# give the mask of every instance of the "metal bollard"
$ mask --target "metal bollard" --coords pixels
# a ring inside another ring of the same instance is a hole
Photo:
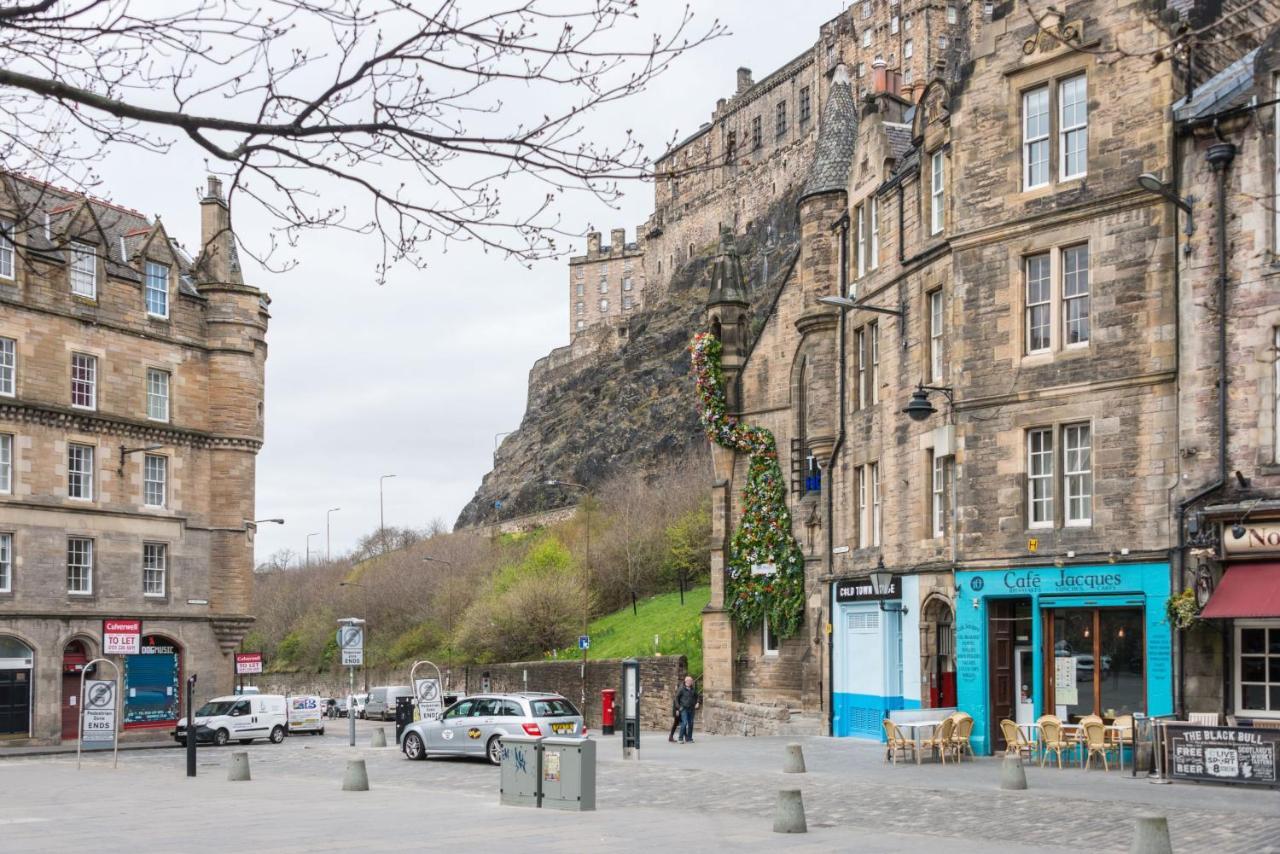
[[[228,781],[248,781],[251,779],[248,752],[236,752],[232,753],[227,776]]]
[[[1146,814],[1137,817],[1133,841],[1129,850],[1131,854],[1173,854],[1166,816]]]
[[[780,789],[778,795],[775,810],[773,833],[807,833],[807,824],[800,789]]]
[[[365,762],[362,758],[353,760],[348,760],[342,786],[342,791],[369,791],[369,782]]]
[[[783,773],[806,773],[806,768],[801,744],[797,743],[790,743],[786,745],[786,750]]]
[[[382,727],[377,727],[372,735],[371,746],[374,748],[385,748],[387,744],[385,733],[385,729]]]
[[[1006,755],[1002,762],[1000,784],[1001,790],[1023,790],[1028,789],[1025,771],[1022,765],[1020,756]]]

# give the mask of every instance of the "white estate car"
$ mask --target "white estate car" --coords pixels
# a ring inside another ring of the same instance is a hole
[[[220,746],[234,739],[245,745],[256,739],[265,738],[274,743],[281,743],[287,734],[288,723],[285,696],[259,694],[251,696],[234,695],[215,698],[207,702],[194,715],[196,742],[210,741]],[[185,744],[187,736],[185,718],[178,722],[173,734],[175,741]]]

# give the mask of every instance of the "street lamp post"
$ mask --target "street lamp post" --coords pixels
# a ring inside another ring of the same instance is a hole
[[[388,474],[380,477],[379,483],[380,521],[379,534],[382,548],[382,552],[385,554],[387,550],[385,532],[385,522],[383,492],[383,484],[386,479],[397,477],[395,474]]]
[[[306,566],[310,567],[310,537],[319,536],[321,532],[307,533],[306,540],[306,547],[305,551],[306,555]]]
[[[583,586],[583,615],[582,636],[589,639],[590,587],[592,572],[590,542],[590,514],[593,495],[590,488],[581,484],[557,479],[550,479],[545,482],[548,486],[570,487],[582,490],[585,497],[585,506],[584,504],[586,576]],[[581,674],[581,712],[586,718],[585,669],[588,651],[587,644],[580,641],[582,655]]]
[[[340,511],[341,507],[336,507],[328,510],[326,514],[326,562],[331,561],[331,538],[330,534],[331,528],[331,516],[332,512]]]

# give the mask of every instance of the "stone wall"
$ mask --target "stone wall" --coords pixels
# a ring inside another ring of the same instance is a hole
[[[459,666],[443,670],[446,690],[466,693],[536,691],[559,693],[578,705],[582,696],[581,661],[559,660]],[[642,695],[641,710],[642,726],[660,730],[669,726],[671,702],[680,683],[687,671],[687,662],[683,656],[639,658]],[[347,691],[347,673],[268,673],[257,678],[255,684],[265,693],[314,693],[324,696],[344,696]],[[589,728],[598,730],[601,725],[601,690],[607,688],[621,691],[622,665],[619,659],[588,659],[586,671],[586,720]],[[374,668],[369,673],[369,686],[402,685],[409,683],[409,668]],[[363,690],[364,677],[357,673],[357,691]]]

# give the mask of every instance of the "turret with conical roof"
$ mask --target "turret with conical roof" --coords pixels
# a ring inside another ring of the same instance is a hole
[[[709,328],[722,344],[721,364],[723,373],[727,405],[730,411],[739,411],[741,397],[739,377],[746,358],[750,307],[733,234],[728,227],[722,225],[714,264],[706,312]]]

